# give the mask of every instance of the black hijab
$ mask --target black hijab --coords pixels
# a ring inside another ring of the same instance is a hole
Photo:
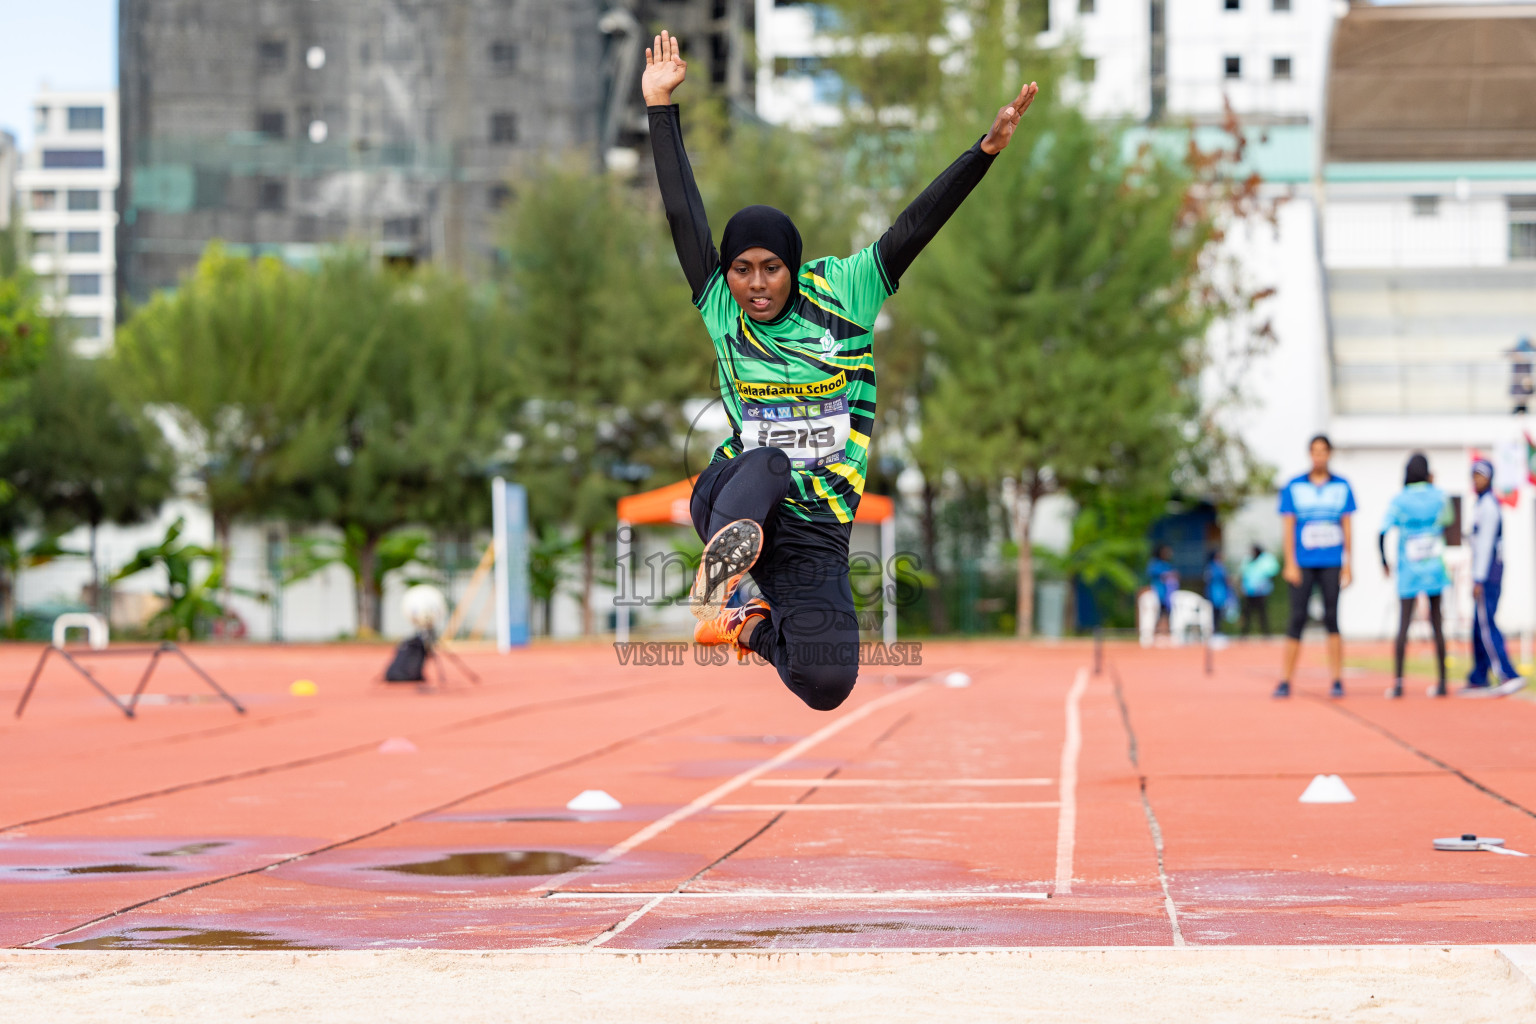
[[[1429,481],[1430,476],[1429,467],[1426,456],[1422,453],[1415,453],[1410,456],[1405,469],[1405,486]]]
[[[785,262],[791,276],[791,290],[784,307],[774,322],[794,308],[798,293],[798,276],[802,255],[802,239],[791,218],[780,210],[769,206],[755,205],[743,208],[730,218],[722,235],[720,253],[723,268],[728,269],[733,261],[747,250],[756,247],[764,248]]]

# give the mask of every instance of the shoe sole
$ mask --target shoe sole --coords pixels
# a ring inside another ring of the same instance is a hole
[[[706,622],[718,617],[729,598],[733,582],[752,567],[760,554],[763,540],[762,529],[755,521],[745,519],[726,524],[707,543],[690,597],[691,610],[698,621]]]

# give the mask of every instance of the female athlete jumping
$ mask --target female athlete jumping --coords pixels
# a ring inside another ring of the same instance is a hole
[[[1039,88],[1032,82],[997,115],[989,131],[921,193],[877,242],[847,258],[821,258],[802,263],[801,237],[788,215],[767,206],[746,207],[729,219],[717,252],[682,141],[678,110],[670,98],[687,74],[676,39],[663,32],[647,50],[643,82],[659,184],[677,255],[716,349],[722,397],[733,429],[695,485],[690,514],[706,549],[690,596],[700,643],[727,644],[758,654],[775,666],[788,688],[818,711],[836,709],[852,691],[858,673],[858,630],[848,568],[851,525],[863,488],[876,399],[871,333],[880,307],[896,290],[901,276],[984,175],[996,154],[1006,147]],[[732,592],[748,569],[765,598],[727,609]]]

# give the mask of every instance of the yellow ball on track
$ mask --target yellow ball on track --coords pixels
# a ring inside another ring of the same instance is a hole
[[[317,694],[318,690],[317,686],[312,680],[302,679],[292,682],[289,688],[290,694],[294,696],[313,696]]]

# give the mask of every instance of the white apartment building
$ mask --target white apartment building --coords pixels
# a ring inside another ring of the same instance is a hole
[[[15,176],[18,160],[18,154],[15,137],[8,132],[0,130],[0,231],[7,230],[10,226],[15,198]]]
[[[98,355],[111,347],[116,308],[115,265],[116,195],[119,179],[118,99],[113,91],[72,92],[43,90],[34,101],[35,131],[33,150],[25,155],[15,181],[30,238],[32,268],[43,281],[53,310],[62,316],[79,352]]]

